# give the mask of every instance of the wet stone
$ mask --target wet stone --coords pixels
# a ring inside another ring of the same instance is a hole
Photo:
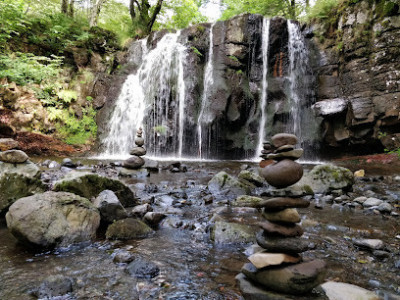
[[[297,253],[301,253],[311,249],[315,246],[307,240],[296,238],[267,237],[263,233],[263,231],[259,231],[256,235],[257,242],[261,247],[270,252],[276,252],[293,253],[293,254]]]
[[[353,239],[353,244],[358,247],[366,249],[379,250],[383,249],[384,245],[384,243],[382,240],[378,239]]]
[[[126,272],[133,276],[137,277],[138,278],[153,278],[157,276],[160,272],[160,270],[158,266],[154,263],[141,258],[137,258],[126,267]]]
[[[46,278],[39,288],[35,293],[38,298],[41,299],[46,299],[64,295],[72,291],[73,280],[70,278],[60,274],[61,275],[53,275]]]
[[[309,207],[310,203],[310,201],[299,198],[298,198],[277,197],[279,198],[273,198],[265,200],[261,202],[260,202],[258,207],[264,207],[266,212],[267,211],[272,211],[281,210],[287,208],[305,208]]]
[[[296,209],[292,208],[288,208],[277,212],[265,212],[263,213],[263,217],[269,221],[276,222],[293,223],[297,223],[301,221],[301,220],[300,216]]]
[[[249,257],[248,258],[251,263],[258,269],[261,269],[270,266],[276,265],[280,265],[283,263],[297,263],[301,261],[301,257],[299,256],[292,256],[287,254],[281,253],[274,253],[261,252],[253,254]]]
[[[280,133],[275,135],[270,139],[272,140],[272,144],[277,148],[281,147],[285,145],[296,145],[298,142],[298,140],[296,136],[292,134],[282,133]]]
[[[9,151],[1,152],[0,153],[0,161],[2,161],[8,163],[14,163],[18,164],[26,162],[29,158],[27,154],[24,152],[20,150],[7,150]]]
[[[266,180],[269,184],[277,188],[284,188],[294,184],[302,178],[303,174],[303,167],[299,164],[289,159],[284,159],[276,163],[271,164],[267,166],[261,170],[261,174]]]
[[[278,153],[268,154],[267,157],[269,159],[271,159],[279,161],[285,159],[297,160],[298,159],[303,155],[303,149],[296,149],[292,150]]]
[[[266,288],[282,293],[293,294],[301,294],[309,292],[315,287],[321,283],[322,283],[326,272],[326,263],[321,260],[312,260],[314,261],[305,262],[293,265],[271,268],[266,268],[259,270],[253,265],[249,263],[243,266],[242,271],[249,279],[260,284]]]
[[[128,263],[132,262],[135,258],[135,255],[132,253],[126,250],[121,250],[117,252],[113,259],[114,262],[117,263]]]
[[[280,235],[286,237],[297,237],[301,236],[304,232],[302,228],[298,225],[282,225],[274,223],[268,221],[264,221],[259,223],[259,225],[264,231],[266,236],[267,235]]]

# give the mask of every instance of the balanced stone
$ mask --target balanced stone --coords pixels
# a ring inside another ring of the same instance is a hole
[[[138,156],[142,156],[146,155],[146,149],[145,149],[142,147],[135,147],[130,151],[130,155]]]
[[[258,223],[260,227],[264,230],[264,234],[269,235],[280,235],[286,237],[296,237],[301,236],[304,232],[302,228],[298,225],[293,224],[289,225],[282,225],[274,223],[268,221],[264,221]]]
[[[301,294],[309,292],[315,287],[322,283],[326,272],[326,263],[321,260],[312,260],[314,261],[305,262],[298,264],[282,267],[270,268],[266,268],[259,270],[251,263],[245,264],[242,269],[242,272],[250,279],[272,290],[279,292],[291,294]]]
[[[285,145],[283,146],[282,146],[276,149],[275,152],[276,153],[278,153],[290,151],[294,149],[294,145]]]
[[[137,138],[136,136],[135,143],[138,147],[140,147],[144,145],[144,138],[138,136]]]
[[[26,162],[29,158],[27,154],[24,152],[20,150],[7,150],[9,151],[1,152],[0,155],[0,161],[2,161],[8,163],[22,163]]]
[[[269,221],[276,222],[293,223],[297,223],[301,221],[301,220],[300,216],[296,209],[292,208],[288,208],[277,212],[265,212],[263,213],[263,217]]]
[[[287,254],[281,253],[275,253],[259,252],[252,255],[248,258],[253,265],[258,269],[261,269],[268,266],[279,265],[283,263],[297,263],[301,261],[301,257],[299,256],[292,256]]]
[[[123,167],[127,168],[128,169],[138,169],[142,167],[145,163],[144,159],[140,157],[136,156],[132,156],[123,162]]]
[[[301,165],[293,161],[288,159],[284,159],[284,160],[271,164],[267,166],[261,170],[261,174],[266,180],[269,184],[277,188],[284,188],[294,184],[302,178],[303,174],[303,169]]]
[[[313,248],[313,244],[306,240],[299,238],[292,238],[270,237],[266,237],[263,233],[263,231],[259,231],[256,235],[256,239],[259,246],[270,252],[282,252],[290,254],[300,253],[304,252]]]
[[[284,152],[275,153],[269,154],[267,156],[268,159],[271,159],[279,161],[287,158],[288,159],[296,160],[300,158],[303,154],[303,149],[299,148],[301,149],[296,149]]]
[[[266,211],[275,210],[281,210],[287,208],[305,208],[309,207],[310,203],[311,202],[300,198],[290,198],[280,197],[278,198],[273,198],[265,200],[259,202],[258,207],[264,207]]]
[[[296,136],[292,134],[282,133],[280,133],[275,135],[270,139],[272,140],[272,144],[277,148],[278,148],[285,145],[296,145],[298,142],[298,140]]]

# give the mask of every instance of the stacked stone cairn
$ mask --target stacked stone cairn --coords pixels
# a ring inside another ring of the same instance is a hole
[[[140,169],[145,163],[144,159],[142,158],[146,153],[146,149],[143,147],[144,143],[144,138],[142,137],[143,133],[142,128],[139,128],[136,133],[135,144],[137,145],[130,152],[131,157],[124,161],[123,166],[128,169]]]
[[[303,294],[309,292],[324,280],[326,263],[321,260],[303,260],[301,253],[310,249],[312,245],[308,240],[300,238],[303,234],[303,230],[299,224],[301,218],[296,208],[305,208],[309,206],[309,201],[299,198],[282,197],[263,200],[259,205],[266,220],[259,224],[261,231],[256,234],[257,243],[263,250],[252,255],[248,258],[251,263],[244,264],[242,271],[248,283],[261,287],[262,290],[288,294]],[[272,143],[265,143],[263,155],[265,159],[273,159],[273,163],[268,165],[261,170],[261,174],[269,184],[277,188],[285,188],[299,181],[304,173],[301,165],[295,162],[303,153],[303,149],[295,149],[298,140],[296,136],[291,134],[278,134],[272,137]],[[244,277],[240,273],[237,278]]]

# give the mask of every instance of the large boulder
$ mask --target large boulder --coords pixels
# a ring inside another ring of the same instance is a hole
[[[310,186],[314,193],[326,193],[333,190],[342,190],[347,191],[351,190],[354,183],[354,176],[352,172],[348,169],[341,167],[336,166],[329,164],[324,165],[318,165],[313,168],[310,172],[306,174],[300,183],[301,184]]]
[[[222,193],[224,191],[229,194],[238,196],[248,194],[250,193],[251,189],[255,188],[255,186],[247,181],[240,180],[230,175],[223,171],[222,171],[217,174],[209,181],[208,185],[208,189],[214,194]]]
[[[44,191],[44,186],[40,179],[41,173],[39,168],[34,164],[28,161],[24,163],[20,164],[5,163],[1,162],[0,163],[0,215],[5,213],[9,206],[17,200],[17,199],[39,193]]]
[[[217,221],[214,225],[211,230],[211,239],[216,243],[247,243],[255,241],[255,227],[249,225],[230,222],[221,221]]]
[[[7,225],[12,234],[21,242],[30,246],[47,248],[57,246],[64,246],[72,243],[86,241],[90,240],[95,237],[96,231],[100,223],[100,215],[97,209],[93,206],[89,200],[71,193],[61,192],[48,192],[19,199],[11,206],[6,216]]]
[[[54,188],[55,191],[61,191],[70,192],[81,196],[90,199],[97,197],[99,193],[105,190],[110,190],[114,192],[123,206],[128,207],[134,206],[138,203],[137,199],[131,189],[118,180],[105,177],[96,174],[77,172],[69,172],[65,177],[55,183]]]

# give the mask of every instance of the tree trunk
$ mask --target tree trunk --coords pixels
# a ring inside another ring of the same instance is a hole
[[[150,21],[147,26],[147,33],[148,35],[151,31],[157,17],[161,10],[163,2],[163,0],[158,0],[158,1],[155,8],[153,12],[153,14],[150,20]]]
[[[163,0],[158,0],[156,6],[155,4],[151,17],[149,14],[151,7],[148,0],[130,0],[129,7],[130,14],[133,25],[135,29],[135,34],[137,38],[142,37],[150,33],[155,22],[157,17],[161,10],[163,2]]]
[[[68,12],[68,0],[61,0],[61,11],[63,14],[67,14]]]
[[[71,18],[74,17],[74,6],[75,0],[70,0],[69,9],[68,14]]]
[[[90,20],[89,22],[91,27],[96,26],[97,26],[98,20],[101,10],[102,6],[105,2],[107,0],[91,0],[92,4],[90,14]]]

